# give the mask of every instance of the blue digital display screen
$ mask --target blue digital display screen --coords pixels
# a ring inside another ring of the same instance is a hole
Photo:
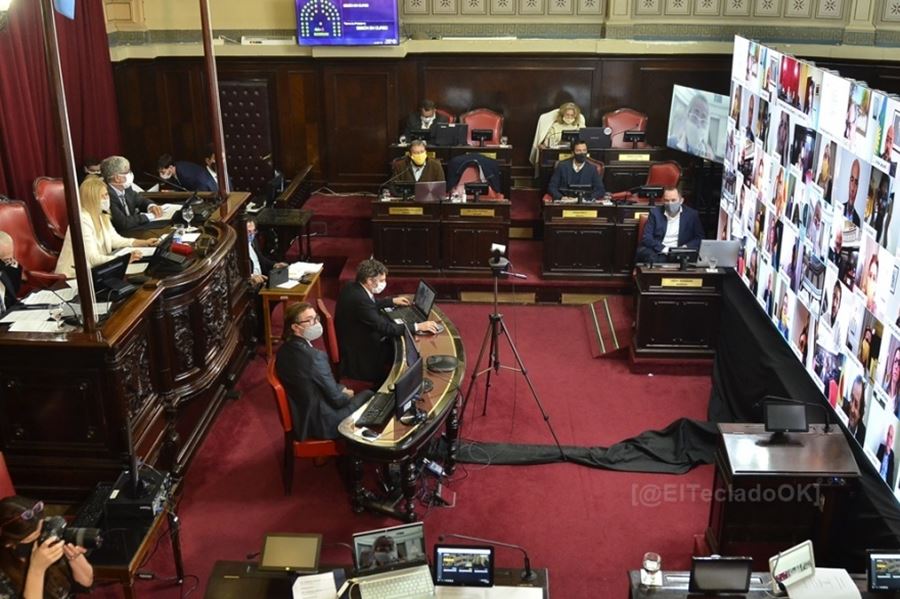
[[[296,0],[298,32],[298,44],[303,45],[336,45],[341,46],[398,45],[398,28],[397,0]]]

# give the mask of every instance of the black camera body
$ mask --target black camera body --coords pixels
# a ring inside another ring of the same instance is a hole
[[[49,537],[53,536],[68,543],[88,549],[94,549],[100,546],[102,542],[101,531],[97,528],[91,528],[69,527],[65,519],[60,516],[44,518],[42,531],[38,541],[38,545],[44,543]]]

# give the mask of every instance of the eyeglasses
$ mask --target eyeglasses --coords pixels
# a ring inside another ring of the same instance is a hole
[[[43,501],[39,501],[30,508],[0,524],[0,529],[4,528],[7,525],[20,519],[24,521],[30,521],[36,517],[38,517],[43,513],[44,505]]]
[[[296,324],[306,325],[311,324],[315,324],[321,321],[321,317],[317,314],[313,319],[308,319],[294,322]]]

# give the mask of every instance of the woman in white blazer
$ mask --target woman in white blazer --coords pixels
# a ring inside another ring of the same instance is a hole
[[[81,205],[80,218],[82,234],[88,266],[92,268],[113,259],[117,250],[128,247],[145,247],[155,245],[157,238],[144,240],[121,237],[112,226],[109,213],[109,197],[107,187],[99,177],[87,177],[80,187],[80,197]],[[71,232],[67,231],[62,249],[59,256],[55,272],[66,275],[67,278],[75,278],[74,256],[72,246]],[[141,257],[139,252],[133,252],[131,259],[133,261]]]

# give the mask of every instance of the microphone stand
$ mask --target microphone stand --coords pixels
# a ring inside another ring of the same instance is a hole
[[[530,560],[526,550],[521,546],[508,543],[453,533],[449,533],[439,536],[439,541],[442,543],[445,537],[450,537],[474,542],[500,546],[518,550],[522,552],[524,561],[524,565],[520,580],[527,581],[535,581],[538,575],[532,570]]]

